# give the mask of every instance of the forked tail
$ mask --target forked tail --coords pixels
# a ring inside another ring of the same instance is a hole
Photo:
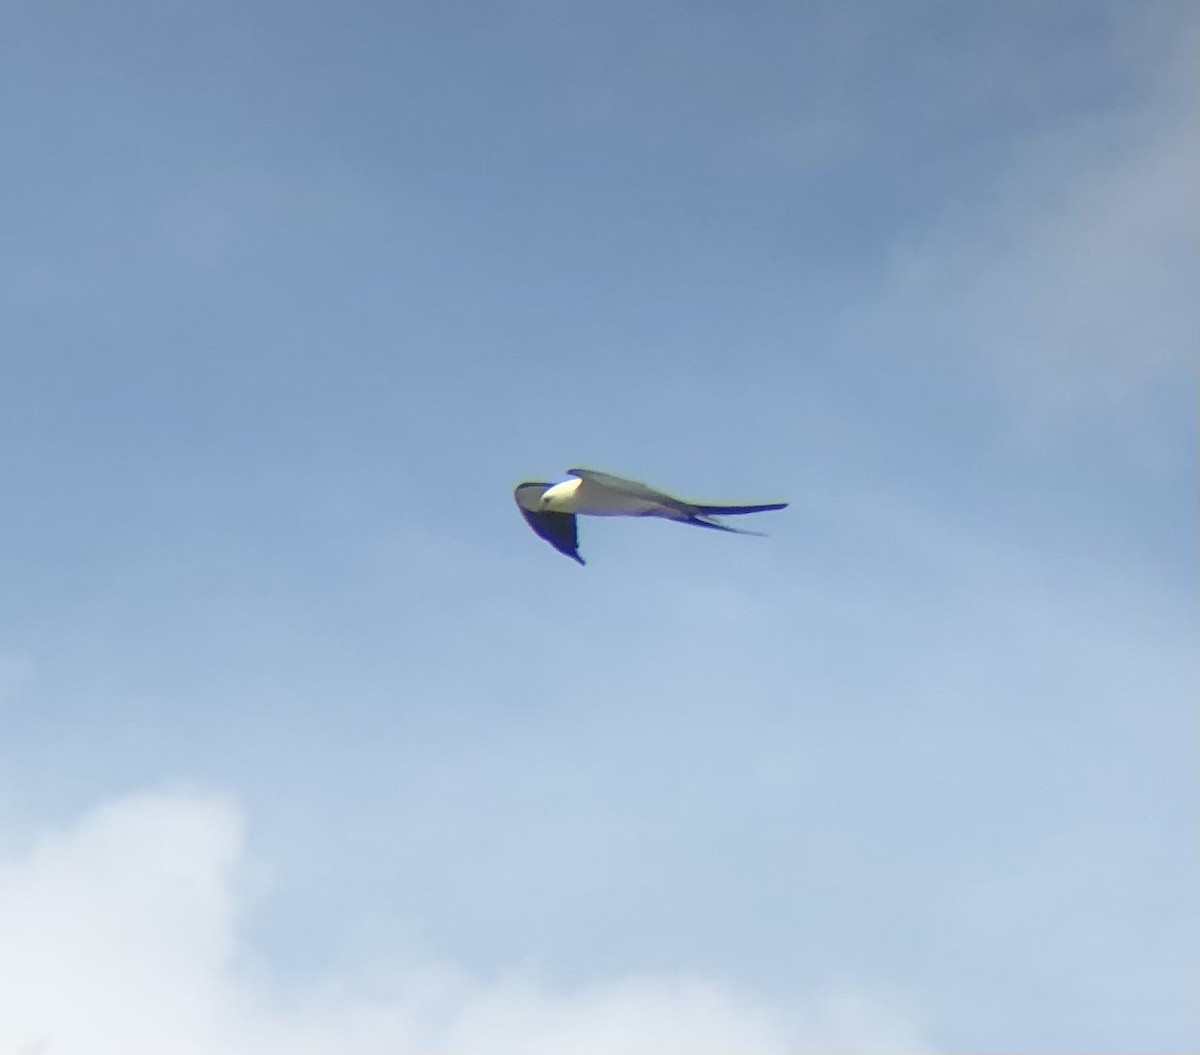
[[[725,532],[765,537],[764,533],[745,529],[732,527],[714,520],[710,520],[700,516],[691,516],[678,522]]]
[[[700,505],[692,507],[701,515],[736,515],[778,510],[786,508],[788,503],[776,503],[752,505]]]

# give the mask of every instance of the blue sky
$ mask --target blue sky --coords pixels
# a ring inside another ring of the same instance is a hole
[[[17,3],[0,16],[2,210],[0,743],[0,1040],[15,1051],[1072,1051],[1190,1051],[1198,1037],[1196,529],[1196,16],[1192,3],[892,3],[327,5]],[[516,481],[556,478],[584,464],[711,500],[791,500],[760,541],[643,522],[583,521],[581,569],[529,533],[509,497]]]

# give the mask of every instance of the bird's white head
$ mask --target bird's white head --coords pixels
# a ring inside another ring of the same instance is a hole
[[[540,504],[542,511],[553,512],[574,512],[576,493],[582,481],[577,477],[549,487],[542,495]]]

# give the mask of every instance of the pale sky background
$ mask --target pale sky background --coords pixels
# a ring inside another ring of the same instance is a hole
[[[1200,1045],[1197,648],[1197,22],[1194,2],[441,3],[17,1],[0,12],[0,296],[0,1051],[27,1055],[264,1052],[720,1051],[1167,1052]],[[760,521],[766,541],[643,522],[583,521],[581,569],[532,535],[511,502],[512,485],[575,465],[607,469],[700,499],[792,501]]]

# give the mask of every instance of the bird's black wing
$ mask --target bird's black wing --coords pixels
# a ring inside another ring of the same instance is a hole
[[[541,496],[551,484],[543,482],[529,482],[518,485],[514,492],[514,498],[525,520],[537,535],[551,544],[555,549],[583,565],[586,561],[578,554],[578,539],[576,518],[573,514],[539,510],[538,505]]]

